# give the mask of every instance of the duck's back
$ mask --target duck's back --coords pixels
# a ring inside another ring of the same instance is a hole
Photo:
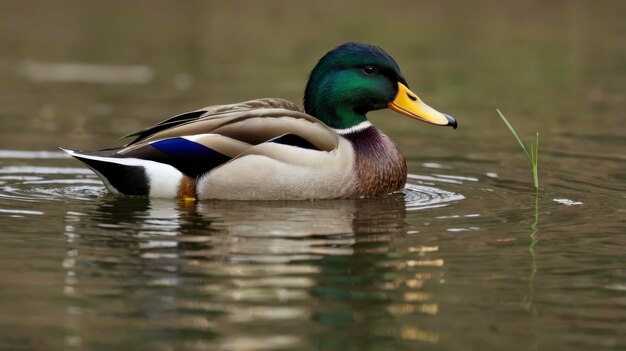
[[[154,126],[130,135],[136,139],[122,148],[95,152],[68,151],[71,155],[84,162],[97,173],[112,192],[133,195],[210,199],[291,199],[334,198],[350,196],[355,193],[354,152],[353,145],[315,118],[304,113],[293,103],[280,99],[259,99],[238,104],[213,106],[173,117]]]

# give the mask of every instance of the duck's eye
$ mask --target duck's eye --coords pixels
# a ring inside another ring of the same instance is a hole
[[[376,73],[376,69],[375,67],[371,65],[368,65],[363,68],[363,72],[368,75],[372,75],[372,74]]]

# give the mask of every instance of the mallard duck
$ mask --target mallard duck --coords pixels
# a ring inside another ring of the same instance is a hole
[[[188,200],[203,199],[264,200],[293,199],[327,199],[382,195],[402,189],[407,177],[406,161],[393,141],[368,121],[366,114],[370,111],[388,108],[412,118],[436,125],[458,127],[455,119],[428,106],[411,91],[395,60],[379,47],[363,43],[346,43],[330,51],[321,58],[310,74],[304,95],[304,111],[293,103],[279,98],[258,99],[235,104],[211,106],[175,116],[146,129],[127,135],[134,139],[121,148],[93,151],[64,150],[91,168],[102,180],[109,191],[118,194],[173,198]]]

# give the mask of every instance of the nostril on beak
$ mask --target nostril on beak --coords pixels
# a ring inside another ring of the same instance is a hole
[[[407,95],[409,98],[410,99],[413,101],[417,101],[417,97],[413,95],[407,93]]]

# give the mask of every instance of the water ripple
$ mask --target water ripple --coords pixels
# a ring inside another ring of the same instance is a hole
[[[67,159],[71,157],[67,153],[59,151],[35,151],[13,150],[0,150],[0,159]]]
[[[12,200],[29,202],[65,199],[84,200],[104,195],[106,191],[98,178],[88,168],[29,165],[14,165],[8,164],[0,168],[0,197]],[[438,186],[437,183],[462,185],[464,181],[476,182],[477,178],[457,175],[446,175],[440,174],[430,175],[408,174],[409,181],[406,186],[401,192],[405,197],[406,205],[408,210],[417,210],[442,207],[452,202],[461,200],[466,197],[457,192],[450,191]],[[64,152],[48,151],[0,150],[0,158],[31,160],[32,164],[39,160],[55,160],[68,158]]]
[[[408,181],[403,191],[405,195],[407,210],[412,211],[433,208],[444,207],[451,203],[465,199],[465,196],[458,192],[444,189],[450,187],[446,184],[452,184],[463,185],[463,181],[475,181],[478,179],[468,177],[453,175],[442,175],[438,174],[426,175],[409,173],[407,177]],[[447,186],[440,186],[436,183],[443,183]],[[456,185],[455,188],[461,188]],[[441,165],[439,168],[445,167]]]

